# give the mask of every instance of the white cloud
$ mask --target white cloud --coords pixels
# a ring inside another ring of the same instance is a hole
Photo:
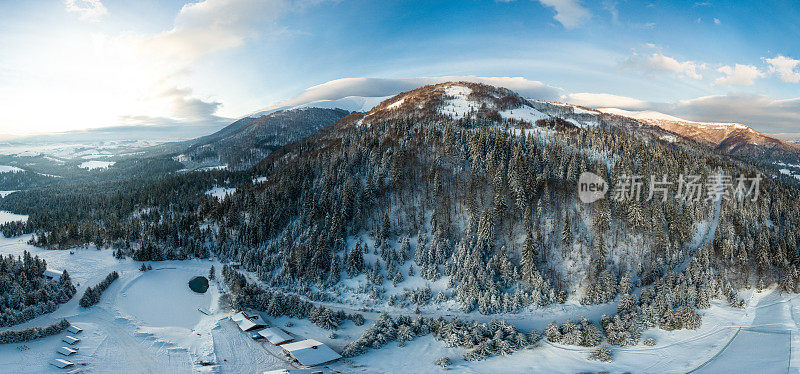
[[[78,13],[81,20],[96,20],[98,19],[107,13],[107,9],[100,0],[64,0],[67,11],[77,13]]]
[[[306,103],[321,100],[335,100],[350,96],[379,97],[393,95],[426,85],[452,81],[468,81],[482,83],[507,88],[529,98],[548,100],[557,100],[563,91],[559,88],[550,86],[538,81],[533,81],[520,77],[490,77],[468,76],[443,76],[441,77],[424,77],[391,79],[381,78],[345,78],[333,80],[307,89],[298,95],[271,108],[300,105]]]
[[[584,21],[591,17],[591,13],[581,5],[579,0],[538,0],[542,5],[553,8],[557,14],[553,17],[566,28],[569,29],[577,27]]]
[[[165,118],[187,123],[195,123],[203,121],[218,122],[222,119],[215,114],[222,104],[216,100],[197,98],[190,87],[190,72],[197,61],[209,54],[220,52],[244,45],[251,38],[281,34],[283,30],[278,24],[278,19],[283,16],[293,7],[302,6],[308,0],[204,0],[185,4],[177,14],[171,28],[160,33],[149,35],[138,35],[124,34],[120,36],[100,38],[100,49],[114,53],[120,59],[120,69],[132,69],[138,72],[147,72],[137,83],[146,94],[136,100],[149,111],[132,110],[121,115],[119,119],[153,119],[163,123]]]
[[[288,0],[205,0],[200,2],[187,4],[183,6],[175,19],[173,28],[157,35],[142,40],[142,46],[156,54],[175,59],[187,60],[196,58],[205,54],[242,45],[247,39],[258,34],[282,32],[276,21],[291,6]]]
[[[659,52],[647,56],[643,56],[635,53],[620,64],[621,67],[650,74],[657,73],[675,73],[693,79],[702,79],[702,75],[697,71],[705,68],[705,64],[688,61],[681,62],[672,57],[666,56]]]
[[[747,65],[735,64],[734,67],[728,66],[722,66],[716,70],[726,75],[724,77],[720,77],[714,81],[714,85],[734,85],[753,86],[755,79],[764,77],[766,75],[756,67],[751,65]]]
[[[800,72],[795,70],[800,66],[800,60],[787,57],[782,55],[779,55],[770,59],[765,58],[764,60],[770,65],[770,72],[778,75],[780,80],[787,83],[796,83],[800,82]]]
[[[70,30],[55,36],[44,33],[19,34],[19,40],[33,41],[0,52],[8,61],[0,70],[0,76],[12,71],[14,80],[2,80],[5,84],[0,86],[0,101],[6,104],[0,112],[0,133],[19,133],[61,131],[132,124],[204,124],[221,122],[222,100],[199,85],[218,85],[217,78],[196,79],[191,72],[208,67],[205,61],[212,54],[221,54],[246,45],[250,40],[281,37],[286,31],[280,24],[289,14],[301,12],[306,5],[319,0],[191,0],[173,15],[173,20],[158,31],[146,33],[120,29],[118,33],[103,32],[106,28],[74,32]],[[83,17],[96,17],[106,12],[102,0],[64,0],[55,11]],[[42,105],[49,109],[42,114]],[[125,22],[119,25],[107,25],[127,27]]]
[[[721,23],[721,22],[718,18],[714,18],[713,21],[715,25],[720,25]]]

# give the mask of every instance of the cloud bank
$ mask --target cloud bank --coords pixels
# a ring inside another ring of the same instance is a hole
[[[311,87],[303,91],[298,95],[271,108],[284,107],[291,107],[319,100],[335,100],[350,96],[380,97],[394,95],[426,85],[452,81],[467,81],[481,83],[508,88],[526,97],[545,100],[556,100],[562,95],[563,90],[557,87],[547,85],[538,81],[533,81],[520,77],[483,77],[467,75],[469,76],[453,76],[431,77],[403,78],[390,79],[386,78],[345,78],[333,80],[322,84]]]

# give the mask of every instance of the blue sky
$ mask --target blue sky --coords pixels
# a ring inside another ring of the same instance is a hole
[[[547,0],[486,1],[208,0],[197,2],[167,1],[57,0],[28,2],[0,1],[0,99],[7,107],[0,111],[0,133],[15,134],[123,125],[220,126],[234,118],[290,100],[334,98],[346,94],[394,94],[399,89],[428,82],[417,77],[465,76],[484,77],[519,77],[507,82],[527,95],[585,105],[661,111],[694,120],[744,122],[760,130],[787,138],[800,138],[800,25],[800,7],[790,1],[744,2],[667,2]],[[380,80],[342,79],[366,77]]]

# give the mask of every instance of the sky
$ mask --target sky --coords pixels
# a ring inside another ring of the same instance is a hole
[[[691,120],[746,123],[756,129],[788,140],[800,138],[800,10],[791,0],[752,2],[699,1],[461,0],[457,1],[369,0],[211,0],[197,1],[53,0],[19,1],[0,0],[0,134],[29,134],[118,126],[175,126],[203,135],[250,113],[267,108],[352,95],[385,96],[437,81],[467,79],[508,87],[535,99],[563,101],[586,106],[659,111]]]

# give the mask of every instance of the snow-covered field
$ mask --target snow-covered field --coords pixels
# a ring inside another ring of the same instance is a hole
[[[25,171],[23,169],[13,166],[4,165],[0,165],[0,173],[17,172]]]
[[[0,211],[0,224],[1,224],[14,221],[27,221],[28,217],[29,216],[25,215],[17,214],[6,211]]]
[[[206,275],[213,264],[219,272],[221,263],[206,260],[152,262],[153,270],[141,272],[137,261],[113,259],[111,251],[77,247],[73,252],[45,250],[27,245],[28,235],[15,238],[0,238],[0,254],[20,255],[26,250],[45,259],[50,269],[67,269],[78,288],[78,296],[51,313],[5,330],[47,325],[64,317],[85,330],[80,334],[79,353],[68,358],[85,372],[116,373],[141,372],[164,373],[212,372],[217,373],[254,373],[291,367],[278,347],[251,339],[227,318],[233,311],[219,309],[218,300],[225,288],[213,280],[207,294],[194,294],[186,284],[194,275]],[[451,359],[450,371],[470,373],[589,372],[638,372],[683,373],[697,369],[704,373],[733,372],[787,372],[787,365],[798,369],[798,324],[800,316],[800,296],[782,295],[774,288],[761,292],[745,291],[741,294],[749,303],[746,309],[731,308],[722,302],[715,302],[706,310],[701,329],[696,330],[666,331],[655,329],[645,331],[643,338],[655,338],[656,346],[614,347],[614,361],[604,363],[586,360],[588,348],[539,342],[535,347],[504,356],[495,356],[483,361],[464,361],[464,349],[450,347],[428,335],[409,342],[402,348],[395,342],[355,358],[338,361],[327,366],[326,372],[389,373],[399,372],[440,373],[445,371],[433,362],[443,356]],[[541,330],[549,321],[585,316],[595,321],[604,313],[614,313],[614,304],[591,306],[568,304],[543,309],[527,309],[518,314],[486,316],[474,313],[462,314],[448,310],[422,309],[423,315],[455,316],[487,322],[493,318],[505,319],[524,331]],[[47,364],[56,357],[62,334],[29,342],[0,345],[0,373],[54,373],[63,371]],[[294,336],[320,340],[338,351],[362,334],[379,315],[377,311],[364,313],[368,323],[360,327],[347,320],[334,335],[308,321],[286,317],[268,318],[271,324],[282,328]],[[77,301],[87,286],[96,284],[114,269],[121,275],[104,293],[99,304],[89,308],[78,307]],[[387,311],[391,313],[411,313],[406,310]],[[215,363],[204,367],[200,362]]]
[[[215,197],[219,199],[223,199],[229,195],[232,195],[236,190],[236,188],[216,187],[215,187],[205,192],[208,195],[210,195]]]
[[[104,161],[92,160],[94,161],[90,161],[82,162],[79,166],[79,168],[91,170],[98,169],[103,169],[108,168],[114,165],[116,163],[112,161]]]

